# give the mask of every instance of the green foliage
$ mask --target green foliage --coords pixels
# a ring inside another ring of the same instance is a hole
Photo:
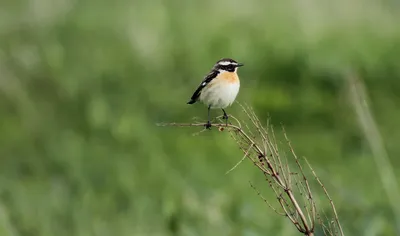
[[[212,131],[193,136],[197,129],[163,128],[154,126],[159,121],[189,121],[195,116],[202,120],[206,119],[206,108],[199,104],[189,106],[185,104],[193,91],[215,61],[223,57],[232,57],[246,64],[240,72],[242,85],[238,101],[252,105],[265,123],[269,115],[276,124],[283,122],[298,154],[307,156],[334,198],[345,232],[349,235],[395,235],[392,212],[382,189],[370,151],[349,103],[343,73],[349,68],[357,69],[366,82],[374,111],[394,168],[398,170],[400,103],[399,93],[400,89],[400,16],[399,9],[395,2],[351,1],[197,1],[53,1],[39,0],[26,2],[6,0],[0,6],[0,121],[1,125],[0,146],[0,234],[29,236],[74,235],[298,235],[293,226],[266,206],[248,186],[249,179],[268,197],[274,199],[261,175],[247,162],[228,175],[223,175],[243,156],[227,133]],[[241,117],[240,107],[234,104],[227,112]],[[220,115],[220,111],[213,111],[213,116]],[[326,201],[322,208],[329,208]]]

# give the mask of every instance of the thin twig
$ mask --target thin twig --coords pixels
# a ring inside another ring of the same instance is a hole
[[[338,226],[339,230],[341,235],[344,235],[343,230],[340,223],[338,215],[336,211],[335,204],[334,206],[333,201],[330,196],[328,192],[323,184],[319,178],[316,174],[315,172],[306,158],[304,157],[305,160],[313,175],[316,180],[319,184],[323,190],[328,199],[334,214],[335,218],[336,225]]]
[[[243,157],[238,163],[225,173],[226,174],[230,173],[232,171],[242,162],[243,162],[244,158],[245,160],[247,156],[248,156],[249,152],[251,149],[253,145],[254,144],[251,144],[245,153],[245,155]]]
[[[255,187],[251,182],[249,182],[251,187],[255,190],[259,197],[261,197],[264,202],[275,212],[279,215],[283,216],[287,216],[285,215],[287,214],[280,212],[270,204],[268,200],[263,197],[262,195]]]

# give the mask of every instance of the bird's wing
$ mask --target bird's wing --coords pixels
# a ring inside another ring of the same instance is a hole
[[[215,70],[212,70],[203,80],[200,84],[196,90],[193,94],[188,104],[192,104],[196,102],[198,99],[200,95],[203,88],[208,84],[215,78],[216,78],[219,72]]]

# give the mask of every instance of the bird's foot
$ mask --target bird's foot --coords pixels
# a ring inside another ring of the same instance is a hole
[[[210,121],[206,121],[208,122],[204,125],[206,129],[211,129],[211,125],[212,126]]]

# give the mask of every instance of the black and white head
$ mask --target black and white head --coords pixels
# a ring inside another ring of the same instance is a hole
[[[221,59],[215,64],[213,69],[216,70],[220,71],[218,72],[226,71],[231,72],[235,72],[239,66],[240,67],[244,65],[243,64],[236,61],[232,59],[228,58],[224,58],[222,59]]]

